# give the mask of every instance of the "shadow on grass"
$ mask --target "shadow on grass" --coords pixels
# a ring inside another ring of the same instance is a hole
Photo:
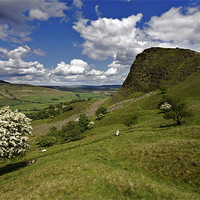
[[[21,168],[27,166],[27,162],[18,162],[20,163],[9,164],[5,166],[0,168],[0,176],[1,176],[8,173],[15,171],[16,171]]]
[[[167,128],[181,126],[176,124],[177,123],[171,123],[173,124],[160,125],[159,128]]]

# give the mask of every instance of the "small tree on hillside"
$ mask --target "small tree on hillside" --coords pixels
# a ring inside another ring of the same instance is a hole
[[[186,109],[186,105],[184,103],[180,102],[180,100],[176,98],[172,98],[165,96],[164,96],[162,101],[159,105],[159,110],[160,108],[162,115],[163,113],[164,118],[169,119],[173,119],[179,126],[182,122],[182,119],[190,114],[188,112]]]
[[[133,125],[137,123],[138,119],[139,118],[135,115],[131,115],[128,119],[125,120],[124,124],[129,127],[131,127],[131,125]]]
[[[75,141],[81,139],[83,136],[81,131],[81,127],[80,127],[78,122],[74,121],[70,121],[65,125],[64,125],[59,133],[63,141],[66,142]]]
[[[107,108],[103,107],[100,107],[96,110],[95,114],[99,119],[103,117],[107,114]]]
[[[32,126],[31,128],[30,122],[31,120],[24,115],[25,114],[20,113],[16,110],[14,112],[10,110],[8,106],[7,107],[3,107],[0,111],[0,157],[3,158],[11,158],[17,155],[24,154],[29,146],[28,142],[28,138],[27,136],[31,134]]]
[[[78,123],[80,127],[81,132],[83,132],[88,129],[88,126],[90,121],[86,115],[84,114],[80,114],[79,118]]]

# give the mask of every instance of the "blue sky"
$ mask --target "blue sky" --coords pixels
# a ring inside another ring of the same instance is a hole
[[[153,1],[149,0],[106,0],[96,1],[90,0],[86,1],[82,0],[55,1],[35,0],[0,0],[0,79],[16,83],[24,83],[40,85],[70,85],[91,84],[95,85],[108,84],[122,84],[128,73],[131,65],[135,59],[136,55],[145,49],[155,46],[176,48],[174,47],[187,48],[200,52],[200,0],[157,0]]]

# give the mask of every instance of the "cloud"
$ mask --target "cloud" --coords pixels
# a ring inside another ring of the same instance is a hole
[[[81,9],[83,5],[83,2],[80,0],[73,0],[73,5],[77,8]]]
[[[95,8],[96,15],[99,17],[101,16],[101,13],[98,8],[99,8],[99,5],[96,5]]]
[[[191,43],[195,43],[199,45],[200,43],[200,9],[197,7],[188,9],[187,13],[185,14],[182,13],[182,9],[181,7],[179,8],[172,8],[167,12],[163,14],[159,17],[155,16],[151,18],[151,19],[147,24],[146,32],[149,36],[151,40],[159,40],[176,44],[180,46],[187,47],[192,47]]]
[[[27,62],[22,59],[24,57],[28,55],[29,53],[33,52],[27,45],[23,47],[21,46],[18,47],[18,48],[11,50],[10,51],[4,48],[0,48],[1,56],[4,57],[8,58],[8,60],[0,60],[0,68],[1,76],[16,76],[14,77],[21,76],[19,77],[31,75],[35,77],[41,76],[45,75],[46,71],[46,70],[42,64],[41,64],[37,61],[31,62]]]
[[[51,82],[62,84],[89,84],[87,83],[94,84],[107,83],[111,83],[114,81],[117,83],[120,79],[121,81],[125,78],[123,72],[122,74],[118,74],[118,69],[116,68],[112,68],[112,67],[105,71],[97,70],[95,66],[94,65],[90,65],[86,62],[82,60],[78,59],[72,59],[69,65],[62,61],[58,64],[56,68],[51,71],[48,75],[49,80],[51,80]]]
[[[74,84],[82,84],[86,83],[95,84],[109,84],[122,83],[128,73],[130,67],[134,60],[136,55],[145,49],[153,46],[164,47],[172,47],[189,48],[200,52],[200,7],[192,7],[184,10],[181,8],[172,8],[166,12],[159,16],[153,16],[142,28],[138,26],[142,18],[142,14],[132,15],[126,18],[119,19],[105,18],[99,18],[96,20],[89,20],[81,18],[75,23],[73,27],[80,35],[84,40],[81,46],[83,49],[82,53],[93,59],[102,61],[112,57],[112,61],[104,71],[100,70],[84,61],[79,59],[73,59],[70,63],[61,62],[52,70],[47,69],[37,61],[31,62],[26,62],[21,59],[31,53],[42,55],[42,50],[38,49],[31,49],[27,46],[19,47],[10,51],[6,49],[0,48],[0,53],[2,57],[7,57],[8,61],[0,61],[0,71],[13,75],[17,81],[20,74],[25,82],[25,80],[37,81],[41,83]],[[0,37],[6,37],[4,33],[10,29],[9,27],[0,25]],[[17,71],[17,66],[20,69]]]
[[[86,41],[82,44],[83,48],[83,54],[87,55],[91,58],[97,60],[105,60],[109,57],[119,57],[127,51],[129,52],[133,51],[134,52],[138,52],[133,43],[137,43],[137,35],[140,30],[135,27],[137,22],[141,21],[142,13],[137,15],[133,15],[127,18],[123,18],[122,20],[116,19],[100,18],[95,21],[90,21],[86,19],[80,19],[73,27],[76,31],[80,33],[81,37]],[[137,47],[138,49],[138,44]]]
[[[41,49],[34,49],[32,50],[29,46],[25,45],[26,46],[20,46],[14,49],[9,51],[9,50],[0,47],[1,57],[5,57],[13,59],[21,59],[26,56],[28,55],[26,54],[32,53],[40,56],[44,56],[45,55],[45,51],[44,53]]]
[[[153,16],[144,26],[144,28],[139,28],[138,25],[142,18],[142,14],[133,15],[126,18],[119,19],[105,18],[99,18],[96,20],[79,19],[73,27],[80,35],[84,40],[82,46],[83,50],[82,53],[95,60],[105,60],[110,57],[114,60],[109,66],[110,70],[117,69],[116,73],[122,73],[123,70],[129,69],[137,54],[141,52],[145,49],[153,46],[164,47],[172,47],[189,48],[200,52],[200,7],[194,7],[184,10],[181,8],[173,8],[159,16]]]
[[[21,59],[13,59],[11,58],[7,61],[1,61],[0,59],[0,66],[1,76],[6,75],[6,76],[11,75],[17,76],[26,75],[44,75],[45,71],[44,66],[37,61],[31,62],[26,62]]]
[[[33,53],[39,56],[45,56],[45,52],[39,48],[40,49],[35,49],[34,48]]]
[[[65,5],[67,4],[57,1],[44,1],[46,0],[41,1],[37,0],[35,4],[29,11],[29,20],[34,20],[34,19],[42,21],[46,21],[50,18],[54,17],[65,18],[66,16],[64,12],[64,11],[70,9]]]
[[[95,84],[100,83],[111,82],[116,80],[119,81],[122,76],[117,74],[119,69],[112,64],[106,71],[97,70],[95,65],[90,65],[86,62],[80,59],[75,59],[71,60],[69,64],[68,64],[63,61],[57,64],[57,66],[53,69],[44,68],[46,67],[37,61],[27,62],[22,59],[30,54],[42,55],[45,53],[40,49],[32,49],[27,45],[25,46],[20,46],[12,50],[9,50],[4,48],[0,48],[0,56],[4,58],[8,58],[8,60],[0,60],[0,73],[1,71],[0,77],[6,78],[6,80],[14,82],[41,84],[84,84],[91,83]],[[118,77],[118,79],[115,78]]]
[[[15,59],[20,59],[30,52],[31,50],[27,45],[23,47],[21,46],[20,46],[17,48],[13,50],[9,51],[7,49],[1,48],[0,49],[0,53],[1,51],[4,55],[5,56],[8,58]]]
[[[64,62],[63,61],[59,63],[55,69],[56,70],[53,70],[52,74],[59,76],[73,75],[77,75],[84,74],[84,73],[89,67],[87,63],[86,62],[79,59],[74,59],[69,63],[71,64],[67,64]]]
[[[67,17],[66,16],[64,12],[65,11],[69,9],[66,5],[66,3],[59,2],[58,0],[51,1],[39,0],[24,0],[22,4],[17,1],[13,0],[0,0],[0,39],[6,41],[10,41],[20,43],[18,42],[25,41],[29,41],[31,40],[30,35],[33,30],[36,27],[30,26],[29,21],[37,20],[42,21],[46,21],[50,18],[54,17],[58,17],[63,19]]]

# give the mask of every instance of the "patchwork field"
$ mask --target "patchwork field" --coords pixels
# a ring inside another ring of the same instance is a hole
[[[98,90],[95,88],[80,89],[72,88],[68,88],[64,90],[60,87],[52,88],[43,87],[27,85],[11,84],[4,84],[0,83],[0,106],[9,105],[14,111],[14,109],[18,109],[23,112],[26,113],[34,112],[41,109],[45,108],[52,104],[57,104],[69,101],[73,99],[86,99],[91,98],[98,99],[107,97],[116,92],[116,88],[109,88],[109,90]]]

